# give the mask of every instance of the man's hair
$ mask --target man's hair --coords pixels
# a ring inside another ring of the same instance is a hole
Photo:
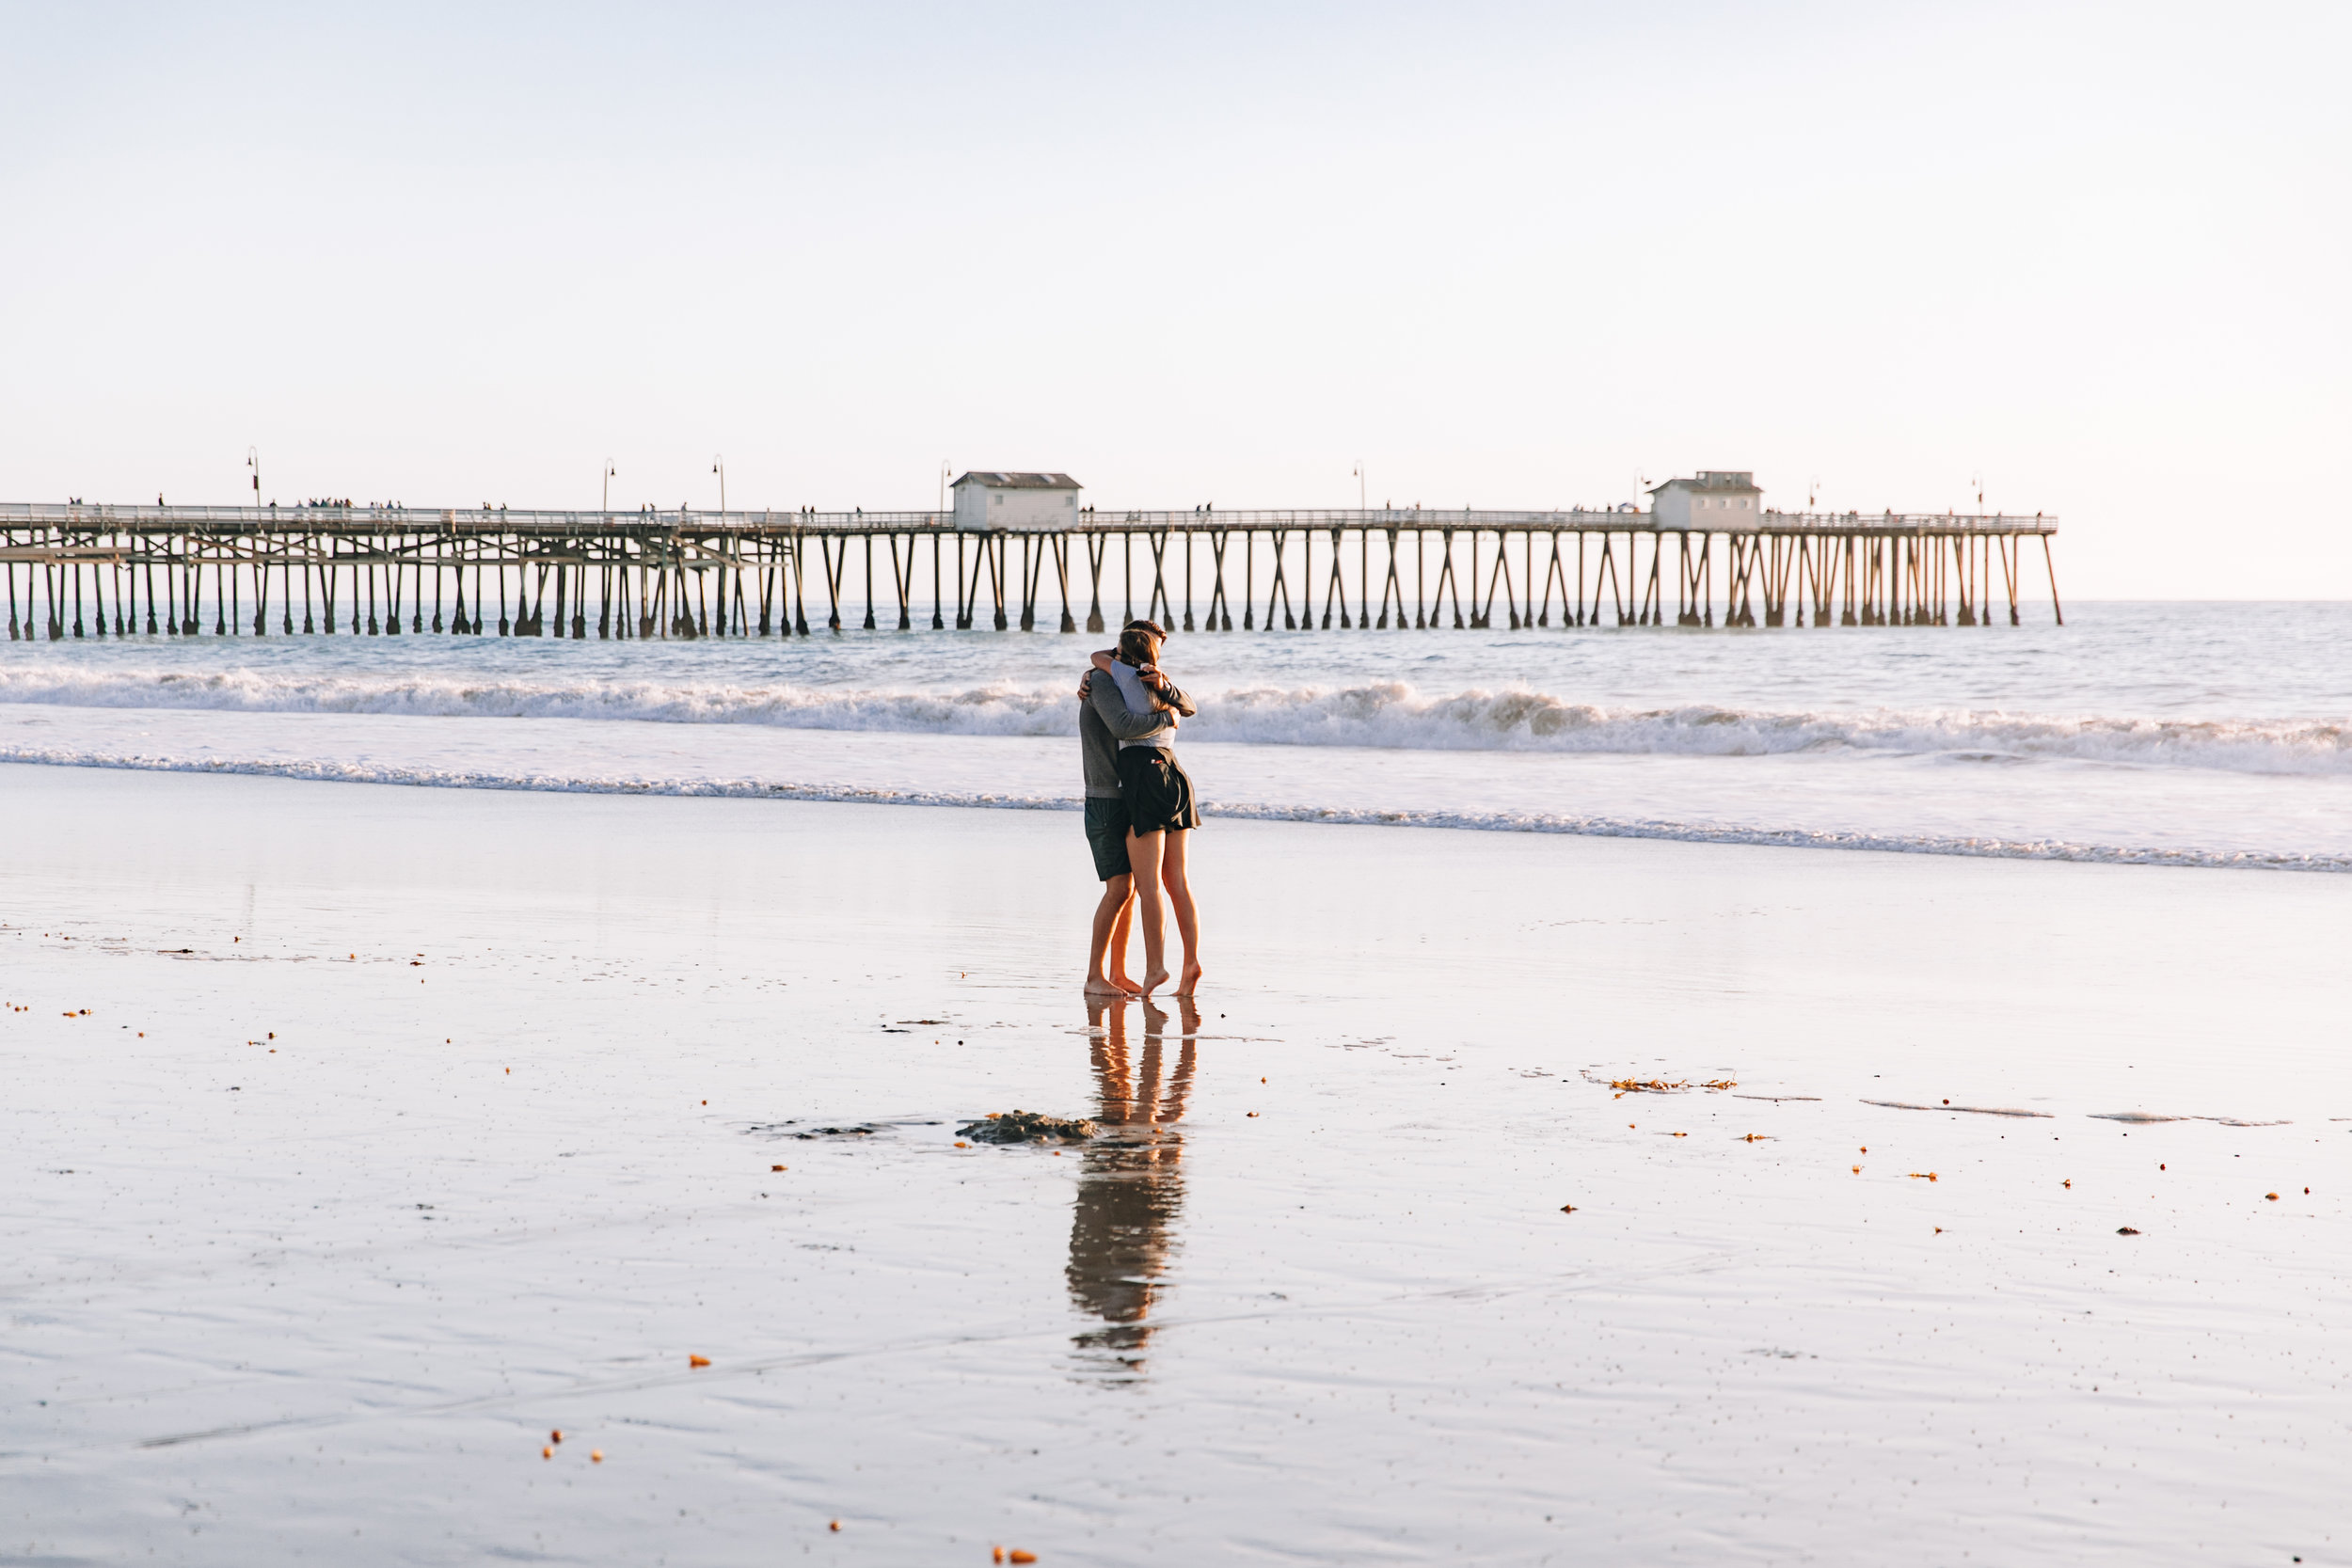
[[[1165,632],[1149,621],[1139,621],[1129,624],[1120,633],[1118,643],[1119,656],[1123,662],[1138,667],[1154,662],[1159,643],[1165,640]]]

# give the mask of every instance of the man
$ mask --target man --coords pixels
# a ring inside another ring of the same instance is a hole
[[[1104,892],[1092,920],[1089,971],[1084,990],[1089,994],[1141,994],[1142,988],[1127,976],[1124,960],[1134,897],[1128,842],[1130,822],[1120,776],[1118,755],[1120,741],[1141,739],[1172,728],[1178,717],[1197,711],[1182,691],[1163,681],[1158,691],[1167,707],[1143,713],[1131,711],[1116,682],[1089,669],[1077,692],[1081,700],[1079,721],[1085,787],[1085,828]],[[1140,620],[1130,626],[1164,636],[1154,623]]]

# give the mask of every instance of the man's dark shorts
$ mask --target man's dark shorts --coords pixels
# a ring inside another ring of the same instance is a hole
[[[1124,800],[1089,797],[1084,800],[1085,831],[1092,852],[1099,879],[1105,882],[1132,872],[1127,843],[1130,817]]]
[[[1120,749],[1117,762],[1130,820],[1137,834],[1196,829],[1201,824],[1191,782],[1176,760],[1170,748],[1137,746]]]

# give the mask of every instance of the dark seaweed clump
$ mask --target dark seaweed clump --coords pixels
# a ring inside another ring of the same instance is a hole
[[[1097,1125],[1089,1120],[1063,1118],[1016,1109],[970,1122],[958,1129],[958,1136],[992,1143],[1008,1144],[1057,1139],[1068,1142],[1083,1141],[1096,1135]]]

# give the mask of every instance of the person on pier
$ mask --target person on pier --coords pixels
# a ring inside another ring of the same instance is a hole
[[[1172,741],[1178,721],[1198,711],[1157,667],[1166,631],[1150,621],[1136,621],[1123,629],[1117,651],[1094,654],[1095,671],[1114,682],[1130,716],[1165,714],[1168,723],[1136,738],[1120,738],[1116,762],[1128,819],[1127,852],[1133,889],[1140,906],[1147,974],[1140,991],[1147,995],[1170,977],[1166,961],[1164,888],[1175,913],[1184,958],[1176,994],[1192,996],[1201,977],[1197,909],[1188,884],[1187,835],[1200,821],[1192,783],[1175,758]]]

